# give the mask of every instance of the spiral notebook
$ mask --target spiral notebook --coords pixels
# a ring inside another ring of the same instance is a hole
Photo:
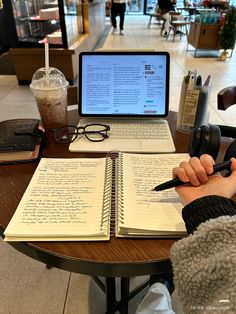
[[[6,241],[102,241],[109,240],[110,236],[125,237],[180,237],[186,234],[185,226],[181,214],[182,206],[174,189],[158,192],[151,191],[156,185],[170,179],[173,166],[178,165],[180,161],[189,158],[189,154],[134,154],[113,152],[105,158],[42,158],[13,216],[4,233]]]

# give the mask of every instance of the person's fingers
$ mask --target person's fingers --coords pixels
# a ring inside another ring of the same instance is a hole
[[[190,161],[182,161],[179,165],[179,167],[175,167],[172,172],[174,178],[175,177],[179,177],[180,180],[184,182],[189,182],[194,186],[198,186],[201,184],[199,183],[204,183],[208,181],[208,175],[212,174],[213,170],[214,160],[211,156],[207,154],[204,154],[199,157],[201,158],[193,157],[188,160]]]
[[[177,175],[182,181],[181,177],[186,178],[186,177],[188,178],[188,181],[187,180],[185,179],[184,182],[189,182],[193,185],[196,186],[198,186],[200,183],[196,174],[195,171],[194,166],[193,168],[191,164],[190,166],[190,162],[184,161],[182,161],[179,165],[179,171]],[[198,162],[194,162],[193,160],[192,164],[196,164]],[[181,170],[182,168],[183,170]],[[184,172],[182,171],[184,170]]]
[[[232,157],[230,160],[231,162],[231,167],[230,168],[232,172],[236,170],[236,159]]]
[[[211,155],[206,154],[204,154],[200,156],[200,161],[201,163],[208,175],[212,174],[214,169],[213,170],[213,165],[215,165],[215,162]]]
[[[177,177],[182,181],[187,183],[188,181],[189,183],[189,179],[185,172],[185,169],[184,168],[176,167],[174,169],[173,167],[172,174],[173,178]]]
[[[192,168],[193,169],[198,180],[199,181],[205,183],[203,182],[207,182],[208,178],[208,176],[205,168],[202,163],[200,159],[196,157],[192,157],[189,161],[189,163]],[[206,161],[207,166],[208,165],[209,161],[208,162]],[[204,158],[203,159],[204,161]]]

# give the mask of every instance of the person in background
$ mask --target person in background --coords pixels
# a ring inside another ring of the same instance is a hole
[[[231,158],[231,174],[225,178],[220,173],[207,177],[212,174],[214,161],[210,155],[204,154],[199,159],[194,157],[187,161],[181,162],[179,166],[173,169],[173,177],[179,177],[182,181],[190,183],[175,188],[184,206],[182,213],[183,219],[185,223],[188,236],[175,243],[171,249],[170,256],[173,268],[174,280],[175,285],[180,300],[183,306],[184,313],[188,314],[192,313],[196,314],[201,313],[224,313],[231,314],[236,313],[236,201],[230,198],[236,193],[236,158]],[[171,306],[171,298],[168,289],[168,283],[163,280],[158,280],[160,281],[152,284],[147,294],[142,301],[135,314],[174,313]]]
[[[169,31],[170,23],[170,21],[171,17],[169,12],[171,11],[175,11],[176,0],[158,0],[158,4],[160,12],[164,20],[164,37],[166,37]]]
[[[117,23],[116,18],[119,14],[120,20],[119,26],[120,28],[120,35],[124,35],[123,28],[124,30],[124,20],[126,9],[126,0],[112,0],[111,9],[111,20],[113,28],[112,33],[113,34],[117,33],[118,32],[117,27]],[[132,4],[131,3],[130,0],[128,0],[128,5]]]

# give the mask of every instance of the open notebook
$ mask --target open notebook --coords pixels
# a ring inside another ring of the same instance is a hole
[[[188,159],[189,154],[154,154],[150,155],[144,154],[112,153],[106,158],[69,158],[65,159],[55,158],[42,158],[23,197],[20,202],[17,209],[4,233],[6,241],[99,241],[110,240],[110,230],[115,230],[115,237],[179,237],[184,236],[186,232],[181,213],[182,206],[174,189],[158,192],[151,191],[153,187],[171,178],[172,168],[178,165],[180,161]]]
[[[170,58],[168,52],[146,51],[99,51],[94,52],[81,52],[79,58],[79,114],[82,118],[79,123],[79,127],[92,123],[99,123],[110,125],[109,138],[101,142],[94,143],[83,137],[78,138],[69,146],[69,150],[74,152],[85,151],[108,152],[112,150],[116,150],[128,152],[174,152],[175,148],[168,124],[165,118],[168,116],[169,108],[169,72]]]

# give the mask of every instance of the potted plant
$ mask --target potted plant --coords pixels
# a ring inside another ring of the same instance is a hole
[[[223,51],[220,58],[222,60],[226,60],[228,54],[227,50],[229,49],[233,49],[235,44],[236,38],[236,7],[232,6],[230,6],[227,11],[227,12],[225,16],[224,23],[220,31],[220,46],[223,50]]]

